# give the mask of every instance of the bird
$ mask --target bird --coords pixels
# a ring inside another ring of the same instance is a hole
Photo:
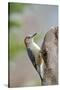
[[[29,35],[25,37],[24,41],[28,55],[35,69],[38,73],[42,82],[43,78],[43,74],[44,70],[43,72],[44,68],[43,70],[44,63],[44,60],[43,60],[41,52],[41,48],[34,42],[34,37],[38,34],[36,33],[32,34],[34,35]]]

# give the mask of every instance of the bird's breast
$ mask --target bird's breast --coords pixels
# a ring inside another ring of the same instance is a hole
[[[37,44],[33,43],[31,43],[29,47],[34,55],[35,57],[36,58],[37,58],[39,54],[40,48]]]

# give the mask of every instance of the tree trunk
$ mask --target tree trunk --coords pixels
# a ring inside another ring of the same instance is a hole
[[[45,65],[43,79],[43,85],[53,85],[58,84],[58,27],[54,27],[50,29],[46,34],[43,41],[42,48],[42,54]]]

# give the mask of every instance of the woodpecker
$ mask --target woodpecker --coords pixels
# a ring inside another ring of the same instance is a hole
[[[29,57],[32,63],[39,75],[41,80],[43,80],[43,74],[44,70],[43,72],[44,68],[43,70],[44,62],[42,56],[40,47],[34,42],[34,37],[37,33],[33,34],[32,36],[30,35],[25,37],[24,41],[27,51]]]

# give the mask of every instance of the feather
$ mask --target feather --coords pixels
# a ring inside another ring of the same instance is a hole
[[[28,55],[32,63],[36,70],[37,70],[36,61],[35,63],[35,58],[32,52],[28,47],[27,49]]]

